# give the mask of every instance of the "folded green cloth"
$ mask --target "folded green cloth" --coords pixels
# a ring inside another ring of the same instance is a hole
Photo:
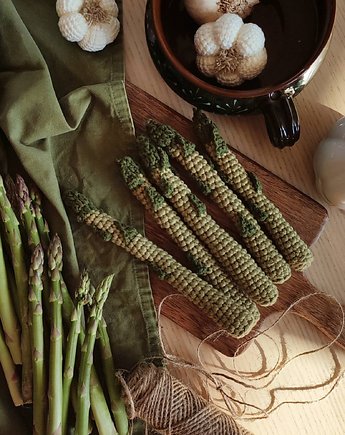
[[[135,203],[121,180],[116,160],[131,151],[133,139],[133,127],[124,86],[123,51],[122,35],[112,44],[106,47],[102,52],[90,53],[82,51],[77,44],[68,42],[62,38],[57,25],[58,19],[55,9],[55,0],[2,0],[0,7],[0,173],[9,172],[13,174],[21,169],[21,165],[42,191],[46,199],[46,213],[52,232],[58,232],[63,242],[65,278],[72,292],[77,283],[79,268],[87,267],[95,284],[110,272],[115,272],[114,284],[105,309],[105,314],[117,367],[128,369],[144,358],[161,354],[158,336],[156,319],[146,266],[137,263],[117,247],[105,243],[88,229],[75,223],[71,215],[70,222],[61,197],[63,190],[77,189],[83,192],[107,212],[123,222],[142,228],[143,224],[143,214],[141,208]],[[24,433],[14,425],[21,421],[8,417],[12,433]],[[7,421],[3,402],[0,406],[0,420]],[[9,433],[10,429],[4,430],[0,421],[0,433]],[[1,390],[0,401],[5,401],[5,396]]]

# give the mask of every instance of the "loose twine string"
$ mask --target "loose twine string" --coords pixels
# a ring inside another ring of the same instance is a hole
[[[253,420],[266,418],[282,406],[288,404],[309,404],[319,402],[330,395],[345,376],[336,353],[332,347],[342,334],[345,324],[345,313],[341,304],[332,296],[327,296],[336,302],[341,312],[341,323],[338,334],[327,343],[314,349],[299,353],[289,359],[285,337],[280,335],[281,348],[269,334],[293,309],[296,305],[321,294],[317,292],[302,297],[291,305],[270,325],[242,343],[237,349],[233,358],[233,369],[223,367],[227,373],[214,372],[207,368],[202,359],[202,346],[227,334],[225,330],[216,331],[201,341],[197,348],[197,364],[189,362],[166,351],[163,340],[161,322],[163,305],[170,299],[185,296],[178,294],[172,294],[163,299],[158,308],[158,328],[163,356],[146,358],[131,373],[119,372],[116,375],[122,385],[130,419],[139,418],[146,422],[146,433],[152,428],[157,433],[169,435],[227,435],[246,435],[251,434],[237,424],[236,420]],[[263,409],[248,401],[234,388],[234,384],[248,390],[261,390],[270,386],[291,362],[327,349],[330,351],[334,364],[330,378],[322,383],[293,387],[277,387],[268,391],[270,398],[269,404]],[[156,360],[165,362],[175,367],[194,371],[201,375],[204,391],[209,392],[211,385],[220,394],[221,400],[211,400],[209,396],[205,399],[172,376],[165,367],[158,367],[152,363]],[[259,350],[263,363],[261,369],[256,372],[238,370],[236,358],[244,347],[252,340]],[[327,392],[317,399],[305,400],[287,400],[277,403],[277,393],[283,391],[308,391],[316,389],[331,385]],[[264,351],[257,340],[262,335],[273,343],[277,351],[278,356],[273,368],[268,367]],[[252,381],[258,382],[263,380],[267,381],[259,387],[250,383]]]

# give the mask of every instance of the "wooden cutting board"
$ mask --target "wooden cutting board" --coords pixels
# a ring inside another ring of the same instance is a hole
[[[326,209],[312,199],[264,168],[237,151],[233,150],[244,167],[258,176],[262,183],[266,194],[280,209],[287,220],[291,223],[307,244],[311,245],[319,236],[328,218]],[[160,122],[168,124],[190,140],[196,141],[190,121],[130,83],[126,83],[129,101],[137,134],[143,132],[148,119],[153,118]],[[338,334],[342,318],[342,313],[338,305],[324,294],[320,292],[317,296],[309,298],[293,307],[292,312],[313,324],[328,337],[333,338]],[[179,297],[174,297],[167,300],[162,307],[162,313],[198,338],[203,339],[219,329],[216,324],[185,298]],[[262,320],[274,312],[282,312],[301,297],[319,291],[300,273],[294,272],[291,278],[285,283],[279,286],[279,298],[274,306],[260,309]],[[179,249],[164,231],[155,222],[152,216],[146,213],[146,221],[145,225],[147,237],[165,249],[181,262],[185,263],[186,259]],[[240,340],[223,335],[215,341],[210,344],[225,355],[232,356],[242,343],[257,332],[257,327],[246,337]],[[167,295],[178,292],[167,283],[161,280],[151,271],[151,283],[156,307]],[[210,203],[204,198],[210,212],[220,224],[236,237],[228,223],[228,219],[216,205]],[[338,344],[345,348],[345,331],[338,340]],[[187,181],[193,187],[192,180]]]

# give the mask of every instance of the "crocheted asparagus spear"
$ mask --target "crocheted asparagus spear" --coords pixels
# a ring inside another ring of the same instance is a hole
[[[81,360],[79,369],[78,388],[78,402],[76,420],[76,428],[75,433],[78,435],[88,435],[90,402],[90,386],[91,370],[93,363],[93,354],[97,331],[99,322],[102,317],[103,306],[107,298],[114,275],[110,275],[101,282],[97,288],[94,296],[86,328],[86,336],[81,351]]]
[[[242,337],[250,331],[257,321],[249,311],[247,305],[242,305],[240,301],[235,301],[229,298],[180,264],[170,255],[139,233],[135,228],[125,227],[113,218],[99,210],[83,195],[77,192],[70,192],[66,197],[66,201],[73,209],[79,220],[90,226],[107,241],[111,242],[123,248],[139,260],[146,262],[166,280],[194,303],[217,323],[219,327],[223,328],[236,337]]]
[[[199,138],[205,147],[210,156],[218,166],[225,177],[223,178],[226,182],[247,204],[254,215],[263,225],[283,256],[293,269],[302,271],[312,263],[313,256],[310,250],[306,244],[299,236],[292,226],[287,222],[280,211],[263,193],[261,184],[254,174],[247,172],[239,162],[235,155],[229,148],[221,136],[217,127],[203,112],[195,110],[193,120],[194,126]]]
[[[22,390],[24,403],[30,403],[32,400],[32,368],[31,353],[30,336],[28,320],[28,275],[26,267],[24,251],[19,227],[19,223],[15,214],[7,197],[2,177],[0,175],[0,215],[2,219],[5,232],[11,255],[17,294],[19,310],[20,312],[19,320],[21,323],[21,339],[22,361]]]
[[[199,184],[205,194],[209,195],[231,218],[233,222],[240,234],[248,250],[262,269],[274,283],[281,283],[286,281],[291,275],[291,269],[273,244],[264,233],[257,222],[241,201],[223,181],[220,177],[216,170],[212,168],[206,159],[196,150],[195,145],[184,138],[169,126],[161,124],[152,120],[147,123],[147,131],[154,144],[165,149],[169,155],[175,159],[184,166]]]
[[[238,300],[245,297],[233,284],[222,271],[207,249],[203,246],[195,235],[186,225],[172,208],[166,202],[148,180],[135,162],[129,156],[120,161],[121,172],[127,184],[137,198],[151,213],[161,227],[166,230],[175,242],[196,261],[200,268],[202,273],[197,273],[204,279],[209,282],[218,289],[222,289],[227,296]],[[258,314],[255,304],[252,304],[252,310]],[[154,153],[157,149],[154,147]]]
[[[33,372],[33,434],[40,435],[45,433],[46,427],[46,375],[44,335],[44,328],[42,302],[42,296],[43,284],[42,279],[44,256],[41,245],[37,245],[32,255],[29,273],[29,304],[32,329],[32,350]]]
[[[62,420],[62,406],[63,400],[62,387],[62,372],[63,368],[62,353],[62,337],[63,333],[62,326],[62,297],[61,290],[60,273],[62,269],[62,246],[59,238],[56,234],[51,241],[48,250],[48,268],[50,280],[50,295],[49,299],[51,306],[51,324],[49,364],[49,388],[48,392],[49,408],[47,430],[47,435],[54,435],[61,432]]]
[[[145,165],[158,186],[180,214],[197,235],[207,246],[211,252],[240,288],[257,303],[264,306],[272,305],[278,297],[278,289],[270,280],[245,249],[222,228],[217,223],[207,212],[205,205],[193,194],[185,183],[172,171],[168,157],[163,149],[156,149],[146,137],[141,137],[140,141],[142,145],[140,152]]]

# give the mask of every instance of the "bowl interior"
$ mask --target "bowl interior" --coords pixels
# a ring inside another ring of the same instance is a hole
[[[309,67],[311,63],[315,60],[327,41],[332,29],[334,14],[334,0],[263,0],[254,7],[251,15],[243,21],[255,23],[263,29],[266,39],[266,47],[268,54],[268,62],[263,72],[256,78],[230,90],[248,91],[271,87],[276,88],[292,79]],[[161,26],[156,27],[162,31],[160,37],[165,47],[165,51],[169,51],[170,57],[182,73],[186,70],[207,84],[222,88],[214,79],[207,78],[198,71],[195,61],[196,56],[193,39],[198,26],[189,15],[185,9],[183,0],[160,0],[155,3],[160,3],[158,9]]]

